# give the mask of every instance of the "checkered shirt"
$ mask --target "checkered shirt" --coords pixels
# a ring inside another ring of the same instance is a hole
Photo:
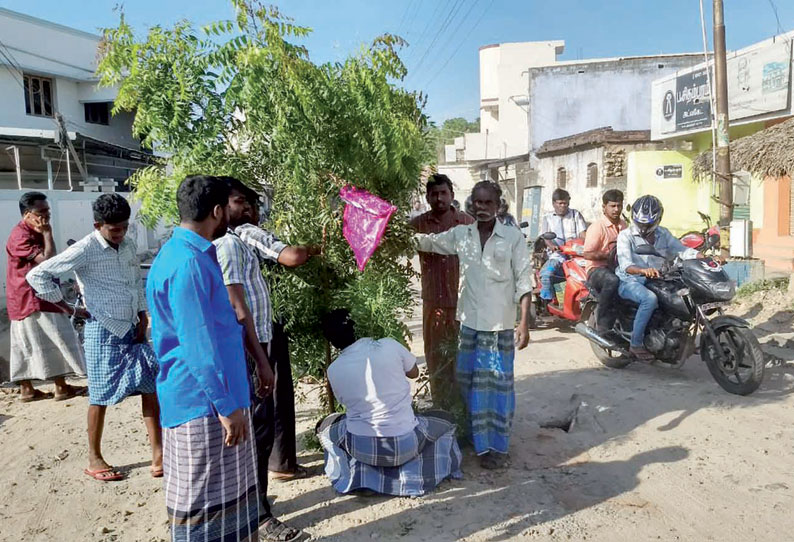
[[[251,224],[242,224],[235,229],[235,232],[248,246],[252,250],[262,263],[269,262],[277,263],[279,255],[288,246],[277,238],[277,236],[271,232]]]
[[[118,337],[124,337],[138,322],[138,314],[147,309],[136,245],[132,239],[126,237],[116,250],[104,239],[98,231],[94,231],[62,252],[36,266],[26,275],[26,279],[40,298],[52,303],[58,303],[64,299],[59,286],[55,281],[60,276],[74,272],[85,300],[86,308],[97,321]]]
[[[258,258],[245,242],[234,232],[229,230],[226,235],[214,241],[216,248],[218,261],[222,271],[225,285],[242,284],[244,289],[246,302],[252,315],[259,343],[269,343],[272,338],[271,307],[269,288],[262,274]]]

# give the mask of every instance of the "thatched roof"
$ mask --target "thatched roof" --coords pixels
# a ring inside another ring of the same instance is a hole
[[[730,145],[731,169],[735,171],[747,171],[759,177],[764,178],[768,176],[775,177],[786,175],[794,176],[794,117],[783,122],[750,135],[732,141]],[[693,176],[696,181],[710,180],[713,168],[712,159],[712,150],[708,149],[696,157],[693,163]]]

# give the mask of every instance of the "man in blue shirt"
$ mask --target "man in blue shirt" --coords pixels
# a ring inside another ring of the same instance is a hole
[[[655,356],[644,347],[644,340],[646,327],[658,305],[658,300],[655,294],[645,286],[646,280],[661,278],[659,269],[665,262],[665,258],[676,255],[684,259],[702,258],[703,254],[686,247],[665,228],[660,226],[664,208],[656,196],[646,195],[637,199],[632,206],[632,223],[629,228],[620,232],[617,239],[618,268],[616,274],[620,280],[618,292],[621,297],[639,304],[634,320],[630,344],[630,354],[641,360],[652,360]],[[637,254],[637,248],[644,245],[651,245],[660,256]]]
[[[255,455],[250,414],[250,385],[243,344],[243,330],[230,303],[212,241],[225,234],[228,224],[227,204],[230,190],[219,178],[194,175],[185,179],[176,193],[181,223],[155,259],[147,279],[147,296],[152,319],[152,339],[160,367],[157,384],[163,430],[166,502],[173,540],[257,540],[259,512]],[[273,375],[268,366],[259,367],[259,389],[273,388]],[[212,514],[196,515],[195,510],[213,510]]]

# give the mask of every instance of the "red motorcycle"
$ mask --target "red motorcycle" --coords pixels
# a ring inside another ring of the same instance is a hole
[[[556,297],[544,306],[550,315],[576,322],[580,320],[582,309],[582,303],[589,293],[586,283],[587,274],[585,268],[586,260],[581,256],[584,240],[578,238],[567,241],[560,248],[560,252],[569,257],[562,265],[565,278],[565,286],[563,300],[561,305]],[[556,239],[556,233],[548,232],[543,234],[536,240],[533,255],[536,284],[534,294],[536,314],[542,314],[544,305],[540,297],[540,270],[548,259],[546,252],[546,242]]]
[[[720,248],[720,231],[719,226],[713,225],[710,216],[698,211],[698,213],[705,224],[705,228],[701,231],[691,231],[682,235],[679,239],[686,247],[695,249],[702,253],[706,253],[710,250],[718,252]]]

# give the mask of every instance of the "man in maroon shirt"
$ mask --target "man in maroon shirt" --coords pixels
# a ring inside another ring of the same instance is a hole
[[[419,252],[422,280],[423,318],[423,331],[425,358],[430,376],[430,383],[433,402],[438,407],[449,407],[455,388],[455,370],[454,352],[459,326],[455,319],[459,284],[459,266],[458,257]],[[411,219],[411,225],[420,233],[441,233],[461,224],[467,225],[475,221],[472,217],[453,208],[454,193],[451,180],[444,174],[434,174],[428,181],[426,187],[426,198],[431,210]]]
[[[22,402],[28,402],[53,396],[34,388],[30,380],[53,380],[55,384],[54,400],[63,400],[85,392],[85,388],[69,386],[65,381],[64,376],[72,373],[85,374],[85,366],[78,338],[67,314],[72,314],[72,309],[63,302],[57,305],[49,303],[37,297],[25,278],[27,272],[38,264],[55,255],[56,251],[50,224],[50,209],[45,195],[39,192],[27,192],[21,198],[19,204],[22,219],[12,230],[6,245],[7,261],[6,291],[8,316],[11,321],[10,336],[11,349],[10,362],[10,380],[19,384]],[[88,314],[81,310],[77,313],[84,318]]]

